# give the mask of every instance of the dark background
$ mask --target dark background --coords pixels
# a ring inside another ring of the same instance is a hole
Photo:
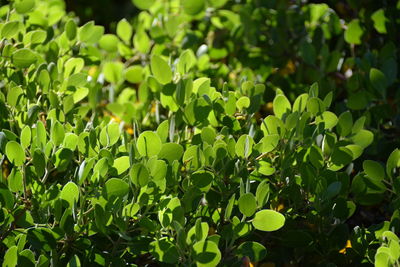
[[[96,24],[105,26],[107,31],[114,27],[113,22],[119,21],[123,18],[132,18],[141,11],[136,8],[130,0],[65,0],[66,6],[68,12],[74,12],[80,19],[82,24],[88,21],[93,20],[97,23]]]
[[[127,19],[132,18],[138,14],[140,10],[134,6],[131,0],[64,0],[66,4],[66,8],[68,12],[74,12],[80,19],[80,23],[81,25],[88,21],[93,20],[99,25],[104,25],[107,31],[114,28],[116,22],[123,18]],[[359,0],[309,0],[301,4],[314,3],[327,3],[342,19],[349,20],[357,16],[357,12],[362,8],[371,10],[375,10],[383,6],[391,5],[390,3],[395,6],[395,1],[379,0],[381,1],[371,0],[363,0],[361,6]],[[275,6],[279,2],[284,2],[295,3],[301,1],[295,0],[253,0],[260,5]],[[0,0],[0,6],[7,4],[10,0]],[[242,0],[239,2],[245,2],[248,0]]]

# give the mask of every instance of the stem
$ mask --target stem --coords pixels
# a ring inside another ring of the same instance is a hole
[[[22,167],[23,182],[24,198],[27,199],[27,195],[26,182],[26,175],[25,164],[23,164]]]

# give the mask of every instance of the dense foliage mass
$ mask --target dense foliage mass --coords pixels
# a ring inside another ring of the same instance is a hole
[[[398,266],[400,262],[399,232],[400,228],[400,162],[399,137],[400,129],[397,49],[400,4],[383,5],[369,2],[360,7],[356,1],[316,4],[305,1],[153,0],[132,0],[133,5],[141,11],[137,16],[117,22],[112,33],[105,33],[104,27],[91,22],[80,25],[78,17],[66,13],[64,0],[15,0],[0,7],[0,256],[3,266],[118,266],[133,265],[232,266],[277,265],[340,266],[355,265]]]

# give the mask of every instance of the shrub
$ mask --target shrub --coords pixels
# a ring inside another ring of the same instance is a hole
[[[142,11],[132,24],[125,19],[118,22],[115,33],[105,33],[104,27],[91,22],[78,27],[78,18],[66,13],[63,1],[17,0],[0,8],[1,25],[0,152],[1,165],[0,202],[0,253],[4,266],[57,265],[134,265],[157,264],[210,266],[227,265],[239,266],[254,263],[329,264],[345,265],[369,262],[382,266],[399,262],[399,182],[400,151],[395,149],[384,164],[379,159],[366,157],[365,153],[374,142],[374,122],[379,123],[383,118],[371,119],[372,109],[393,95],[387,91],[397,78],[392,72],[395,47],[390,44],[381,49],[383,71],[369,65],[357,70],[369,90],[345,90],[346,101],[339,99],[340,90],[329,90],[324,79],[337,69],[342,53],[338,51],[329,52],[322,43],[319,51],[328,53],[318,57],[314,42],[292,38],[304,69],[287,57],[281,57],[289,47],[281,47],[286,31],[273,24],[281,24],[282,6],[276,15],[273,8],[254,2],[234,4],[226,1],[171,1],[167,4],[160,1],[133,1]],[[324,4],[303,6],[295,24],[313,37],[339,35],[352,45],[360,44],[361,21],[352,20],[344,33],[337,15]],[[380,33],[386,30],[380,9],[374,19],[375,29]],[[263,54],[270,46],[261,44],[269,34],[278,34],[270,52]],[[271,22],[258,29],[255,24],[271,16]],[[308,79],[320,81],[304,89]],[[369,221],[359,221],[360,216],[375,216]],[[292,80],[296,74],[303,76],[297,84]],[[281,83],[291,83],[289,87],[275,88]],[[235,51],[235,42],[240,40],[241,48]],[[282,67],[278,72],[272,68],[276,64]],[[327,69],[309,71],[323,65]],[[312,21],[303,16],[311,12]],[[256,17],[241,22],[247,15]],[[252,5],[259,7],[251,14]],[[268,34],[254,34],[259,30]]]

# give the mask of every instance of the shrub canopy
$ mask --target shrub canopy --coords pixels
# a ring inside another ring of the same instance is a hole
[[[361,7],[354,1],[321,4],[285,1],[171,0],[132,0],[132,8],[140,10],[137,16],[120,20],[109,31],[92,21],[82,24],[74,14],[65,12],[65,3],[61,0],[16,0],[0,7],[0,255],[4,266],[92,266],[116,265],[252,266],[256,264],[333,265],[341,266],[366,263],[386,266],[399,264],[400,190],[399,112],[397,28],[400,4],[367,3]]]

